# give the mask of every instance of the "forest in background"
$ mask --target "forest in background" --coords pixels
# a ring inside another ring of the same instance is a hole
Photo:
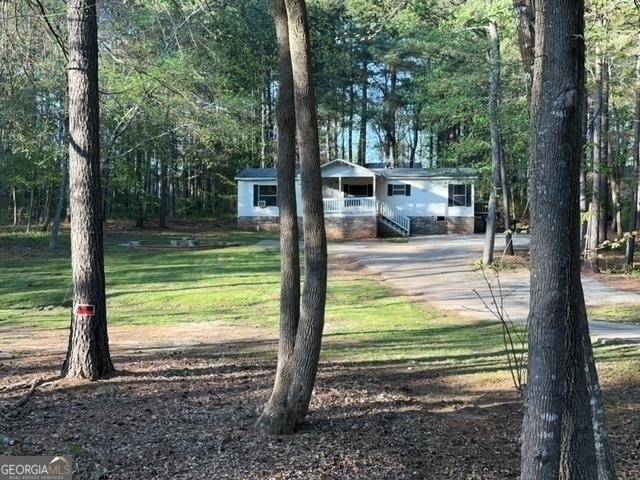
[[[275,166],[277,58],[271,0],[106,1],[99,2],[102,175],[106,219],[130,219],[140,226],[150,219],[165,226],[167,218],[225,217],[236,210],[235,173],[248,166]],[[527,190],[529,149],[528,68],[517,28],[529,1],[507,0],[454,2],[438,0],[315,0],[308,3],[318,104],[322,161],[341,158],[359,163],[384,162],[392,166],[475,167],[480,174],[478,200],[488,200],[492,173],[491,118],[499,130],[511,216],[523,226],[528,224]],[[67,195],[66,6],[62,0],[1,2],[0,20],[0,221],[27,229],[48,228]],[[589,108],[583,184],[583,212],[595,198],[599,229],[595,236],[599,245],[610,230],[620,238],[634,210],[634,122],[638,117],[640,11],[633,0],[611,1],[590,1],[587,22]],[[490,112],[493,67],[499,68],[497,113]],[[496,29],[499,55],[492,53]]]

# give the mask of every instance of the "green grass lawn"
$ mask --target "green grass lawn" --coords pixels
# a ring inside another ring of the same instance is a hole
[[[640,308],[636,305],[607,305],[600,307],[589,309],[589,319],[601,320],[634,324],[640,325]]]
[[[275,237],[265,233],[213,231],[198,234],[202,249],[169,249],[169,239],[184,236],[180,233],[110,233],[106,239],[106,267],[109,321],[111,325],[156,325],[183,322],[210,322],[223,325],[258,326],[276,333],[278,321],[279,273],[279,253],[255,246],[258,241]],[[359,279],[331,278],[329,286],[323,359],[341,362],[365,362],[372,365],[405,364],[410,368],[448,370],[452,373],[481,373],[488,378],[505,374],[506,363],[500,326],[489,322],[473,322],[439,310],[412,303],[367,277]],[[24,328],[63,329],[69,326],[70,269],[68,237],[64,237],[60,251],[53,254],[46,249],[48,238],[42,234],[26,235],[0,232],[0,327],[15,329]],[[603,360],[615,360],[623,347],[607,347],[600,350]],[[143,241],[150,248],[132,249],[119,245],[128,240]],[[216,248],[220,242],[232,242],[240,245],[226,248]],[[624,353],[630,360],[637,359],[637,349]]]

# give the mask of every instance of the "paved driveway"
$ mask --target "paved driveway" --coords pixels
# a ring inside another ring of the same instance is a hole
[[[480,271],[473,268],[473,263],[482,257],[483,235],[468,236],[432,236],[412,237],[407,244],[386,240],[370,240],[358,242],[332,243],[329,248],[330,254],[344,260],[357,262],[379,276],[393,287],[414,295],[419,295],[427,301],[445,309],[454,310],[467,317],[478,319],[492,318],[474,290],[490,303],[490,290]],[[500,277],[504,301],[504,309],[514,321],[524,322],[527,318],[529,303],[529,271],[523,270],[514,272],[503,272]],[[623,304],[636,304],[640,309],[640,295],[611,288],[587,276],[582,280],[587,306]],[[640,341],[640,326],[598,321],[594,319],[590,322],[593,339],[623,339]],[[527,249],[529,241],[527,236],[518,236],[515,240],[515,249]],[[496,256],[502,255],[503,238],[497,237]],[[498,283],[492,274],[490,278],[495,291]]]

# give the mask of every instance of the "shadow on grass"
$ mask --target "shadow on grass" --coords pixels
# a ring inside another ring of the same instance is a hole
[[[223,474],[230,478],[265,478],[278,472],[288,478],[343,478],[460,480],[482,472],[482,479],[517,479],[519,451],[518,434],[521,422],[521,406],[514,391],[485,387],[481,380],[471,390],[456,382],[453,377],[468,373],[469,367],[485,372],[500,361],[497,351],[466,353],[450,357],[424,357],[424,368],[406,369],[407,358],[383,362],[333,360],[331,341],[326,344],[327,359],[321,363],[309,421],[300,434],[290,437],[266,437],[252,428],[260,407],[268,398],[275,369],[275,339],[256,339],[188,345],[180,344],[114,350],[114,358],[120,370],[116,378],[92,384],[63,383],[37,393],[16,418],[6,421],[3,433],[21,441],[10,453],[29,453],[52,450],[76,454],[80,478],[89,478],[93,471],[102,471],[110,478],[215,478]],[[633,435],[640,433],[627,416],[638,413],[639,385],[620,385],[605,390],[607,397],[616,401],[610,416],[620,457],[632,460]],[[140,462],[140,458],[173,457],[171,463]],[[424,335],[426,347],[430,348],[429,330],[409,332],[412,336]],[[621,479],[632,468],[633,462],[621,463]],[[39,364],[39,371],[46,370],[47,365]],[[438,365],[443,358],[450,364]]]

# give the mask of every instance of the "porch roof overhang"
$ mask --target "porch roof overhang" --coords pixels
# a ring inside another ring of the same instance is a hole
[[[343,160],[334,160],[334,161],[327,163],[321,167],[321,174],[322,178],[376,178],[376,173],[369,169],[359,165]]]

